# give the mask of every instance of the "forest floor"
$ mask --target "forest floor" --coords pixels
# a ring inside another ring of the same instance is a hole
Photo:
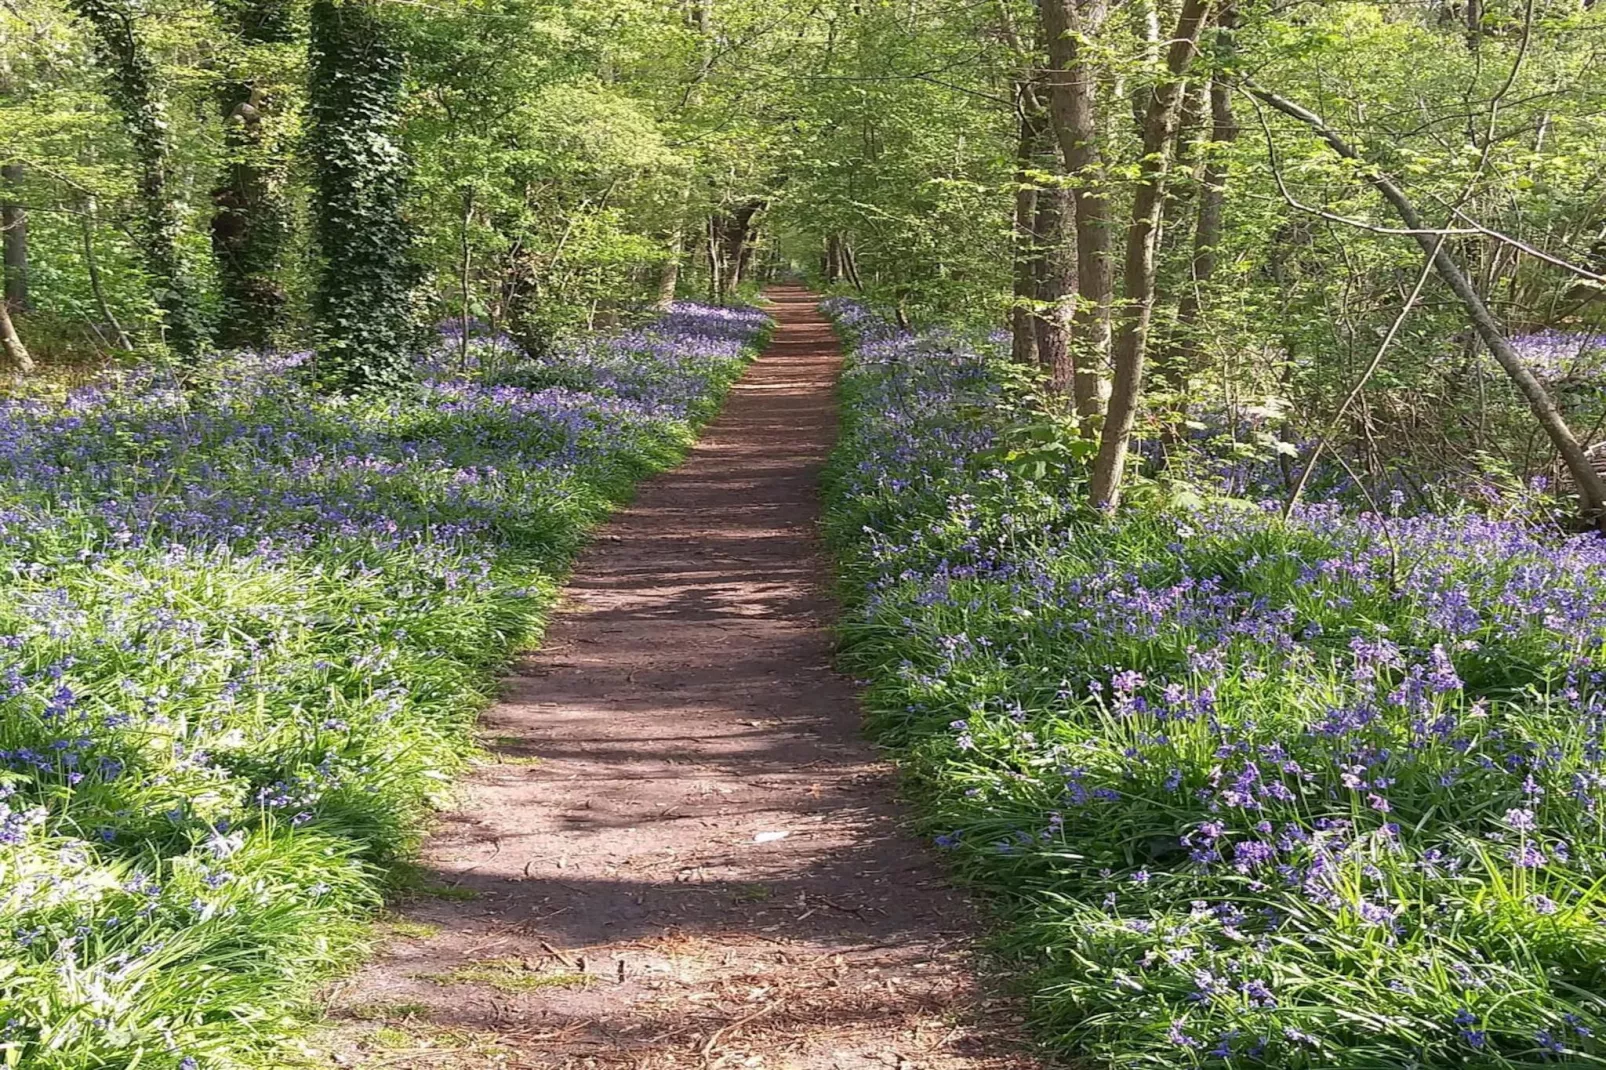
[[[807,291],[774,290],[776,334],[682,466],[647,483],[580,560],[541,650],[522,659],[482,723],[492,757],[461,784],[459,808],[443,816],[424,848],[419,894],[393,908],[378,958],[327,992],[335,1059],[346,1065],[413,1067],[767,1068],[771,1070],[998,1070],[1029,1067],[1015,1011],[978,990],[969,954],[980,929],[975,911],[903,825],[891,770],[862,738],[854,689],[832,670],[830,571],[817,540],[819,469],[834,440],[838,345]]]

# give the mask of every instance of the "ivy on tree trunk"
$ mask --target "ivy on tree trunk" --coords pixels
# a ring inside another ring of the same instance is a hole
[[[411,292],[418,272],[409,254],[411,234],[401,212],[408,166],[398,139],[405,63],[380,7],[371,0],[314,0],[310,16],[310,148],[314,171],[314,235],[320,260],[315,305],[319,338],[314,373],[320,387],[344,393],[391,388],[409,379],[417,333],[411,310]]]
[[[71,0],[72,10],[90,26],[93,53],[105,79],[110,96],[133,143],[137,165],[137,189],[141,212],[143,261],[160,311],[165,341],[178,356],[194,357],[207,345],[208,332],[196,298],[195,287],[179,244],[183,216],[170,188],[170,148],[165,110],[157,89],[157,68],[137,33],[133,14],[117,0]]]

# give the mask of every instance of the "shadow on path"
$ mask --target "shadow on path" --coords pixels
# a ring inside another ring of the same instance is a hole
[[[497,759],[468,778],[461,809],[444,817],[424,853],[428,876],[447,894],[419,897],[401,907],[382,957],[332,993],[348,1061],[403,1066],[899,1068],[1024,1068],[1009,1010],[978,995],[963,952],[977,928],[967,902],[945,884],[927,852],[900,826],[889,770],[861,738],[853,690],[830,669],[828,571],[816,539],[818,471],[834,438],[837,343],[807,291],[775,289],[776,335],[682,467],[650,481],[580,560],[542,651],[523,660],[483,722]]]

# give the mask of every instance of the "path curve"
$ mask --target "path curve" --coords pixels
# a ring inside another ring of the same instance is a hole
[[[422,896],[400,907],[379,959],[332,992],[342,1062],[421,1067],[754,1067],[814,1070],[1024,1068],[1009,1007],[982,1000],[966,967],[976,919],[899,820],[890,771],[860,736],[854,692],[830,667],[828,569],[817,541],[819,469],[834,439],[838,346],[811,293],[784,287],[771,292],[778,332],[682,466],[647,483],[580,560],[542,650],[523,659],[483,723],[500,760],[468,776],[461,809],[446,816],[424,850],[429,876],[462,898]]]

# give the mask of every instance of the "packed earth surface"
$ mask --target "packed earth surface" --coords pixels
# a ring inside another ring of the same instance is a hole
[[[970,970],[978,919],[902,823],[888,767],[862,738],[852,683],[833,672],[828,565],[817,542],[817,477],[834,438],[838,347],[811,294],[791,288],[774,291],[777,332],[682,467],[649,481],[580,559],[541,650],[521,660],[483,724],[492,758],[469,776],[423,851],[424,892],[396,905],[379,958],[329,992],[340,1062],[392,1066],[923,1068],[1025,1067],[1011,1009],[983,997]]]

